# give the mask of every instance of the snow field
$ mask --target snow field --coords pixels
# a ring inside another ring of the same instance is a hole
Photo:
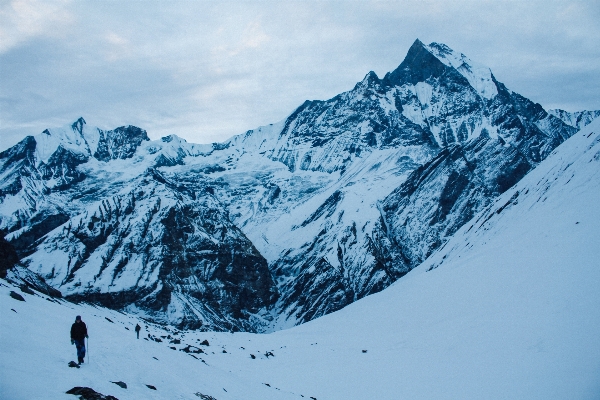
[[[3,344],[0,350],[0,398],[13,400],[56,399],[77,399],[64,392],[76,386],[87,386],[105,395],[112,395],[120,399],[198,399],[197,392],[220,399],[289,399],[302,397],[280,391],[232,374],[225,370],[209,366],[181,351],[174,351],[170,347],[181,348],[185,346],[170,344],[167,338],[161,343],[143,339],[149,333],[156,337],[169,335],[173,333],[131,317],[113,311],[86,305],[77,305],[66,302],[57,303],[46,300],[45,296],[34,296],[23,293],[1,280],[0,292],[1,338]],[[88,328],[89,336],[88,354],[81,368],[68,368],[68,362],[76,359],[76,347],[70,344],[69,331],[76,315],[81,315]],[[8,296],[11,290],[21,294],[27,301],[21,302]],[[134,327],[139,322],[142,328],[139,341],[135,336]],[[200,346],[195,340],[197,346],[224,356],[218,348]],[[126,390],[111,382],[122,381],[128,385]],[[196,334],[212,342],[211,334]],[[154,385],[158,390],[151,390],[145,385]]]

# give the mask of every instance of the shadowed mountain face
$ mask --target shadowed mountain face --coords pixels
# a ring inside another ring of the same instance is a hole
[[[353,89],[325,101],[307,101],[282,122],[252,130],[221,144],[193,145],[173,135],[151,142],[143,129],[130,126],[107,131],[88,127],[83,117],[65,128],[47,130],[0,153],[0,226],[21,260],[69,298],[94,302],[143,315],[155,321],[189,328],[260,331],[284,328],[322,316],[392,284],[438,249],[469,219],[524,176],[579,128],[567,114],[550,113],[497,81],[491,71],[440,43],[425,45],[417,39],[398,68],[381,79],[371,71]]]
[[[2,237],[0,237],[0,278],[5,278],[8,270],[12,269],[14,266],[18,264],[19,260],[18,256],[13,246]]]
[[[266,262],[243,233],[228,220],[226,213],[200,183],[194,187],[178,186],[153,169],[149,169],[119,194],[89,205],[88,209],[48,235],[34,253],[24,260],[32,270],[40,274],[51,284],[61,288],[66,297],[72,300],[94,301],[109,307],[151,316],[154,320],[184,328],[200,328],[204,325],[223,330],[252,330],[255,316],[263,312],[274,301],[275,291]]]

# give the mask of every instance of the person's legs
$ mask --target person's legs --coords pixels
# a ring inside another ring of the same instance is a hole
[[[77,350],[78,361],[80,364],[84,362],[85,352],[85,339],[81,340],[75,340],[75,343]]]

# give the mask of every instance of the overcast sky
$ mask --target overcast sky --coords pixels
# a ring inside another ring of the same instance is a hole
[[[0,0],[0,149],[5,149],[30,134],[36,134],[48,127],[61,126],[83,116],[89,124],[106,129],[132,124],[146,129],[153,140],[172,133],[197,143],[221,141],[252,128],[282,120],[306,99],[327,99],[351,88],[372,69],[381,77],[398,66],[416,37],[425,43],[440,42],[491,68],[496,78],[513,90],[549,108],[561,108],[570,111],[600,108],[600,1],[281,1],[98,1]]]

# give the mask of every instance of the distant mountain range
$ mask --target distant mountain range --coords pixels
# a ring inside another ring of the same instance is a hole
[[[600,115],[600,110],[591,111],[569,112],[559,109],[555,109],[547,111],[551,114],[559,118],[568,125],[572,126],[578,129],[580,129],[586,126],[596,118]]]
[[[246,132],[223,143],[204,145],[191,144],[173,135],[151,142],[143,128],[128,126],[106,131],[88,126],[82,117],[67,127],[45,130],[0,153],[0,229],[22,263],[70,300],[94,302],[182,328],[222,330],[269,331],[300,324],[339,309],[363,297],[386,288],[443,246],[463,225],[531,171],[566,139],[600,115],[600,111],[569,112],[549,110],[506,88],[489,70],[440,43],[423,44],[417,39],[398,68],[381,78],[371,71],[351,90],[326,101],[307,101],[283,121]]]

